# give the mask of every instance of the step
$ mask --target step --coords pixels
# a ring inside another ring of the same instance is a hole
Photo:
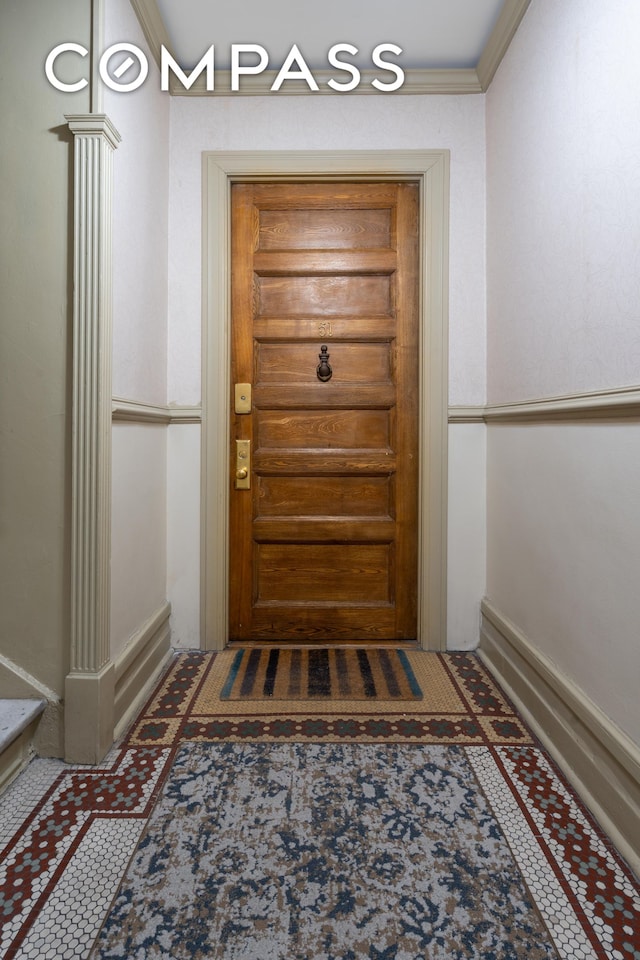
[[[46,701],[41,699],[0,699],[0,793],[13,780],[34,755],[33,738],[38,721],[46,706]]]

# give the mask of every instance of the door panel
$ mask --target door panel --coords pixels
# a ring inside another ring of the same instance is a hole
[[[274,447],[278,449],[295,448],[308,448],[312,450],[337,448],[346,450],[350,449],[379,448],[390,449],[390,424],[391,412],[387,410],[340,410],[335,411],[293,410],[284,412],[267,410],[256,411],[254,426],[256,448],[261,451]]]
[[[232,465],[230,511],[230,639],[317,643],[413,640],[416,635],[418,444],[417,404],[418,380],[418,186],[412,183],[240,183],[232,186],[232,382],[252,384],[251,413],[231,414]],[[236,440],[250,441],[250,489],[236,489]]]
[[[390,309],[391,294],[389,277],[322,277],[306,276],[291,276],[286,279],[268,276],[256,279],[256,296],[258,303],[258,317],[271,316],[285,317],[303,314],[307,316],[338,317],[348,314],[353,318],[388,314]],[[298,267],[308,274],[311,270],[328,269],[327,256],[321,265],[319,258],[308,258],[308,262]],[[271,265],[276,257],[270,257]]]
[[[261,385],[268,383],[282,383],[288,380],[318,385],[316,369],[318,358],[308,343],[293,342],[267,343],[256,343],[256,380]],[[391,346],[390,342],[374,343],[353,343],[343,340],[340,347],[340,365],[332,364],[332,381],[334,385],[341,383],[378,383],[382,385],[391,383]],[[319,395],[326,398],[326,390],[318,389]]]
[[[281,517],[324,517],[327,511],[327,504],[331,504],[332,517],[352,518],[369,517],[390,517],[392,490],[390,477],[368,477],[356,476],[320,477],[316,476],[306,477],[303,487],[297,477],[275,476],[256,476],[256,520]]]

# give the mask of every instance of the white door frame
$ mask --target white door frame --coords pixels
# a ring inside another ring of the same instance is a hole
[[[223,649],[228,640],[229,535],[228,531],[230,394],[230,187],[234,181],[263,179],[354,180],[360,179],[417,180],[421,188],[420,392],[419,413],[420,423],[418,565],[418,641],[424,650],[446,650],[448,323],[449,152],[444,150],[411,151],[207,152],[203,154],[203,290],[202,399],[201,574],[201,623],[202,647],[213,650]]]

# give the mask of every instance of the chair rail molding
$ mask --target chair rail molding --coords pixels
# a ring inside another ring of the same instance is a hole
[[[65,758],[71,762],[98,763],[113,743],[114,667],[110,660],[111,442],[112,275],[112,159],[121,137],[106,114],[66,115],[74,140],[74,239],[72,454],[71,628],[70,670],[65,683]]]
[[[632,385],[579,394],[569,394],[496,404],[459,406],[450,405],[448,409],[448,423],[536,423],[587,420],[615,420],[636,419],[640,417],[640,386]]]
[[[640,416],[640,385],[631,385],[622,387],[577,394],[569,394],[501,404],[488,404],[485,409],[485,421],[490,422],[540,422],[556,420],[602,419],[620,419]]]
[[[156,404],[121,398],[113,397],[112,402],[112,422],[125,422],[143,424],[147,423],[164,425],[194,423],[201,423],[202,414],[200,405]]]
[[[449,424],[457,424],[462,423],[466,424],[473,423],[485,423],[485,406],[481,405],[470,405],[468,406],[449,406],[448,411],[448,420]]]

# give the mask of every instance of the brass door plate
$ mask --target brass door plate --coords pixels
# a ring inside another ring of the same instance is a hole
[[[250,440],[236,440],[236,460],[235,483],[235,488],[239,490],[246,490],[250,489],[251,477],[250,450]]]
[[[235,405],[234,409],[236,414],[250,414],[252,406],[251,389],[251,384],[247,383],[237,383],[235,386]]]

